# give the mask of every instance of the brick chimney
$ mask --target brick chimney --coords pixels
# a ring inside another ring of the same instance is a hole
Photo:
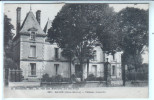
[[[37,10],[36,14],[36,18],[39,24],[40,24],[40,21],[41,17],[40,19],[41,15],[41,10]]]
[[[21,17],[21,7],[17,7],[16,12],[17,10],[17,16],[16,21],[17,19],[16,25],[16,29],[17,35],[19,33],[20,29]]]

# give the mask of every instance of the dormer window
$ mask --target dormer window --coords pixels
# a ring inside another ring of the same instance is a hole
[[[29,29],[28,30],[30,34],[30,40],[31,40],[35,41],[37,29],[34,27],[33,27]]]
[[[32,31],[30,34],[30,39],[34,41],[35,41],[36,36],[36,32]]]

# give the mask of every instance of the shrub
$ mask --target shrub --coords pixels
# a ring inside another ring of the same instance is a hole
[[[104,77],[98,77],[97,76],[96,81],[104,81]]]
[[[49,75],[47,73],[43,75],[41,80],[44,81],[49,81]]]
[[[92,74],[91,74],[87,77],[86,81],[104,81],[104,77],[97,77]]]
[[[68,78],[64,78],[60,75],[56,75],[51,77],[50,78],[48,74],[44,74],[42,77],[41,81],[44,82],[69,82],[70,79]]]
[[[71,81],[76,81],[76,77],[75,74],[72,74],[71,77]]]
[[[92,74],[90,74],[87,78],[86,80],[89,81],[95,81],[96,79],[96,77]]]

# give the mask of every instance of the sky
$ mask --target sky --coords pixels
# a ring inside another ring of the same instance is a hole
[[[13,24],[14,28],[13,32],[15,33],[16,31],[16,9],[17,7],[21,7],[21,25],[24,19],[25,19],[26,15],[30,10],[30,5],[32,10],[32,11],[34,14],[35,15],[37,10],[41,10],[41,28],[44,29],[45,25],[46,24],[48,19],[53,20],[54,20],[54,19],[57,14],[61,9],[64,5],[65,4],[5,4],[4,7],[4,13],[9,17],[7,18],[11,18],[11,23]],[[134,4],[109,4],[110,7],[113,7],[115,12],[118,12],[124,8],[128,7],[132,7],[146,10],[148,9],[148,4],[136,4],[138,5]]]

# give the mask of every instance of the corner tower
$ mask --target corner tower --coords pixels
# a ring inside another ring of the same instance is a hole
[[[20,26],[17,26],[17,28],[18,33],[16,37],[19,41],[19,45],[18,52],[20,52],[19,61],[19,66],[23,71],[24,79],[27,79],[29,81],[35,81],[39,79],[42,75],[39,73],[43,70],[42,65],[43,67],[44,53],[44,44],[46,35],[42,29],[41,30],[40,23],[40,19],[41,10],[37,11],[36,16],[36,18],[34,15],[32,11],[30,10],[27,14],[20,28],[18,28]],[[21,8],[17,8],[17,25],[20,25],[19,21],[20,19]]]

